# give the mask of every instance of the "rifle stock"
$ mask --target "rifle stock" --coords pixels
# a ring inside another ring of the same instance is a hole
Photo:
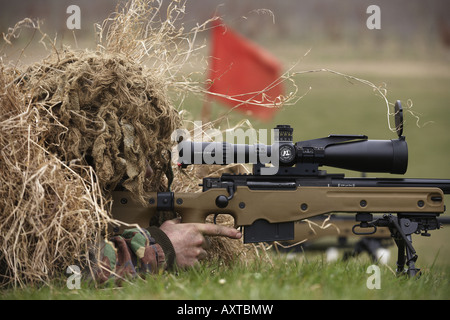
[[[113,214],[115,218],[127,223],[136,223],[143,227],[148,227],[152,216],[158,211],[168,210],[177,212],[181,216],[184,223],[204,223],[208,215],[228,214],[234,218],[236,227],[244,227],[252,225],[256,220],[264,220],[271,224],[278,223],[293,222],[329,213],[343,212],[350,213],[406,213],[439,214],[444,212],[443,193],[441,189],[437,188],[360,187],[350,188],[324,187],[299,187],[295,190],[253,190],[247,187],[239,186],[234,193],[233,198],[228,200],[225,208],[220,208],[217,204],[217,200],[221,197],[227,198],[227,189],[212,189],[199,193],[162,193],[166,196],[156,193],[151,193],[147,195],[150,199],[148,207],[143,207],[133,200],[129,192],[117,191],[113,193],[114,209]],[[167,200],[165,205],[160,202]]]

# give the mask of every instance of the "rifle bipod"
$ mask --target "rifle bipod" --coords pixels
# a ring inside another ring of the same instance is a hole
[[[397,274],[406,274],[412,278],[420,274],[420,269],[416,268],[415,264],[417,260],[418,256],[412,244],[412,234],[419,234],[423,236],[431,236],[427,231],[441,228],[437,219],[438,213],[434,216],[427,215],[427,216],[417,213],[398,214],[397,217],[391,214],[385,215],[381,218],[373,220],[372,214],[366,213],[358,213],[355,219],[361,223],[356,225],[352,229],[355,234],[366,235],[375,233],[378,227],[388,227],[398,249],[397,266]],[[366,233],[356,231],[355,227],[364,228],[373,228],[370,232]],[[407,268],[405,271],[405,264]]]

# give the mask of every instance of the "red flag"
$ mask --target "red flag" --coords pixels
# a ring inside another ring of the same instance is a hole
[[[211,68],[209,77],[212,81],[209,92],[231,96],[231,99],[212,95],[210,96],[219,100],[232,108],[242,103],[234,100],[235,99],[252,102],[260,101],[265,104],[269,104],[283,93],[283,89],[281,84],[277,82],[281,74],[282,67],[280,62],[267,51],[239,35],[219,21],[215,21],[212,33],[212,55],[210,65]],[[278,108],[269,108],[248,103],[244,103],[235,109],[266,121],[272,120]]]

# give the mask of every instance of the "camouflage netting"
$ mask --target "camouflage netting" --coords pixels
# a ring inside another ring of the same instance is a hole
[[[2,68],[0,78],[0,86],[3,90],[0,94],[0,153],[0,169],[2,173],[0,183],[0,251],[1,283],[19,285],[47,282],[63,266],[68,266],[83,259],[82,255],[88,252],[88,246],[100,236],[111,220],[106,211],[106,207],[100,187],[91,168],[75,163],[69,166],[48,152],[43,146],[44,142],[42,138],[57,119],[37,106],[32,104],[25,95],[19,92],[11,80],[6,77]]]
[[[45,148],[64,162],[69,162],[78,159],[84,164],[89,164],[93,166],[100,184],[107,191],[112,191],[123,178],[122,185],[145,203],[143,198],[144,192],[164,189],[163,182],[165,173],[170,165],[170,157],[168,151],[171,147],[170,134],[181,125],[180,117],[169,101],[165,87],[158,78],[120,54],[108,54],[65,51],[58,56],[58,60],[45,62],[34,65],[27,70],[20,82],[20,89],[31,94],[29,98],[34,104],[41,106],[41,113],[50,113],[59,124],[52,123],[41,136]]]
[[[189,41],[186,51],[180,51],[187,39],[183,36],[182,28],[176,29],[171,19],[184,10],[178,2],[169,7],[167,21],[158,21],[157,28],[152,24],[156,9],[151,1],[135,0],[127,3],[124,10],[113,15],[100,27],[101,42],[96,51],[53,50],[45,60],[22,69],[6,66],[0,61],[0,215],[0,281],[2,285],[22,286],[37,283],[48,283],[55,275],[62,274],[68,266],[77,263],[92,268],[89,251],[93,243],[103,238],[109,225],[116,222],[110,217],[108,193],[120,183],[144,204],[146,191],[167,190],[166,170],[172,165],[168,151],[172,146],[170,136],[173,130],[182,126],[182,120],[169,99],[169,87],[178,85],[173,75],[188,56],[192,48]],[[241,242],[224,239],[215,241],[210,256],[231,259],[246,252]],[[173,191],[198,191],[199,176],[193,168],[188,174],[175,173],[176,185]],[[188,81],[183,77],[180,87],[184,87]],[[3,35],[7,43],[9,35]]]

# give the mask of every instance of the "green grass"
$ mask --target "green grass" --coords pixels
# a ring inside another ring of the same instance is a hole
[[[65,299],[158,300],[287,300],[310,299],[450,299],[449,277],[450,267],[434,267],[425,270],[420,278],[414,279],[394,275],[391,269],[385,266],[380,266],[380,289],[369,289],[366,284],[372,274],[366,272],[371,263],[364,259],[355,259],[344,262],[327,263],[319,255],[312,259],[301,259],[299,255],[294,259],[287,260],[284,256],[272,257],[272,264],[256,262],[246,265],[236,264],[230,268],[215,264],[211,265],[203,265],[178,274],[166,273],[156,276],[149,276],[144,280],[136,279],[119,287],[107,287],[96,289],[84,281],[80,290],[70,290],[65,287],[63,278],[60,284],[39,289],[11,290],[2,291],[0,297],[4,299]]]

